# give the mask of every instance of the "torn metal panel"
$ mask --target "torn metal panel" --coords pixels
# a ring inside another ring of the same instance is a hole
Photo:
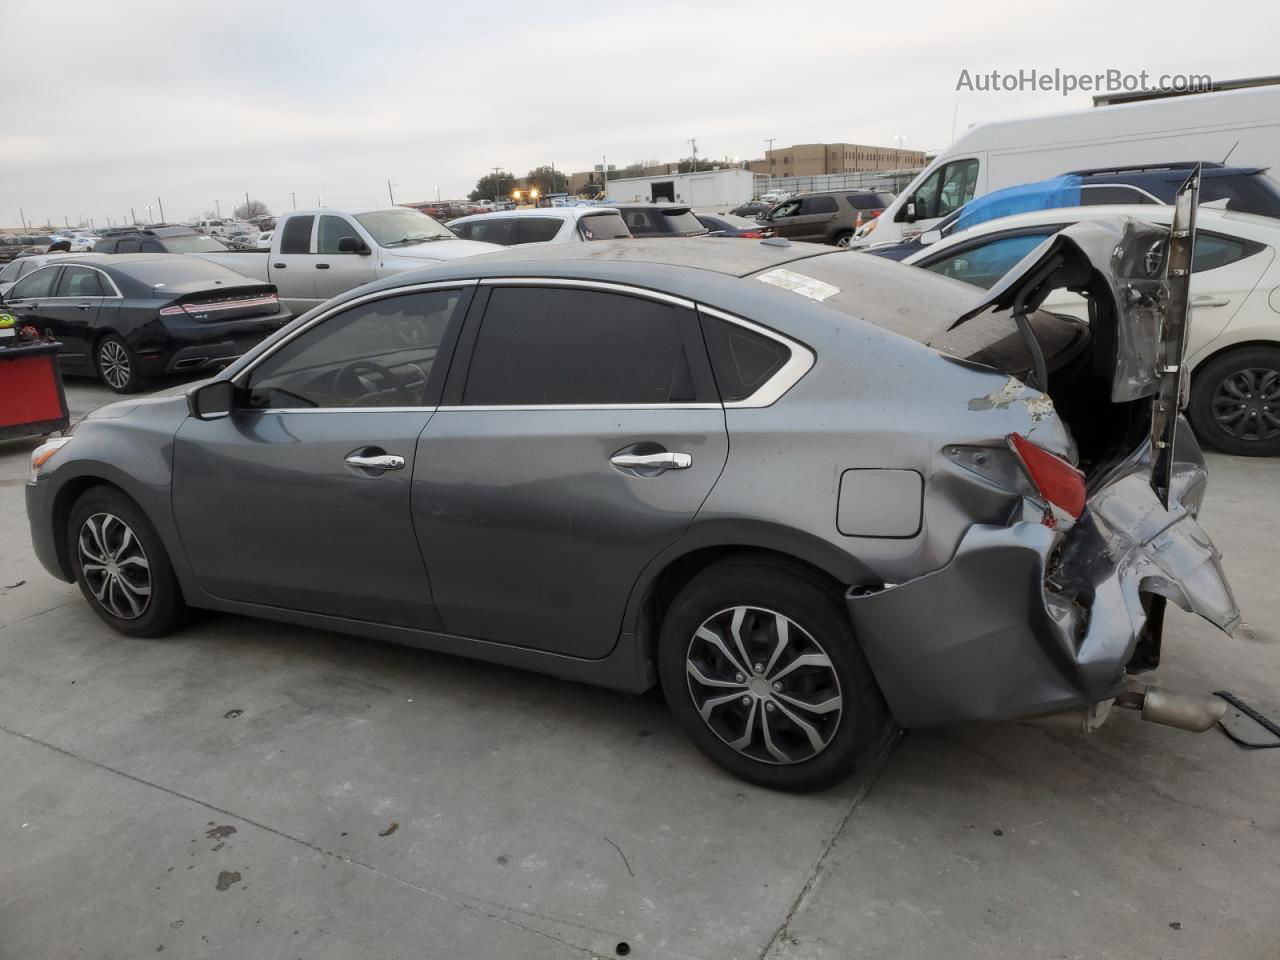
[[[1027,520],[1006,526],[973,525],[946,567],[904,583],[871,592],[851,591],[846,600],[859,637],[896,718],[905,725],[930,725],[969,720],[998,720],[1045,714],[1107,699],[1124,689],[1125,668],[1150,617],[1144,595],[1165,597],[1230,633],[1240,618],[1216,548],[1188,510],[1174,499],[1167,511],[1148,484],[1149,457],[1131,464],[1129,472],[1090,497],[1086,513],[1068,534]],[[1178,470],[1178,489],[1199,490],[1203,480],[1203,467],[1183,462]]]

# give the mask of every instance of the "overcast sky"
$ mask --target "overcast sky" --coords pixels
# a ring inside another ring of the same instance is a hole
[[[1081,0],[1068,4],[974,0],[887,5],[855,2],[650,2],[565,4],[284,0],[38,2],[0,0],[0,24],[11,69],[0,97],[0,225],[18,225],[20,207],[30,220],[121,219],[161,199],[171,222],[242,200],[246,191],[278,213],[296,205],[363,206],[386,202],[388,178],[399,201],[464,195],[495,164],[521,174],[544,162],[567,171],[586,169],[606,155],[610,164],[685,157],[695,136],[700,156],[758,158],[770,136],[780,145],[841,140],[937,150],[974,122],[1090,106],[1090,94],[956,92],[960,72],[1040,70],[1206,73],[1220,79],[1280,73],[1280,4],[1214,5],[1178,0],[1153,5]]]

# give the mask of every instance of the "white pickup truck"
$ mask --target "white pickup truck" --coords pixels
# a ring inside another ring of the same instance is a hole
[[[320,303],[373,280],[430,265],[434,262],[504,250],[500,245],[461,239],[436,220],[411,208],[393,207],[349,212],[327,208],[291,212],[279,218],[268,251],[253,250],[190,254],[228,267],[246,276],[275,284],[281,303],[296,316]]]

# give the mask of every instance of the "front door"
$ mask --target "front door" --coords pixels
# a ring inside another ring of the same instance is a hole
[[[363,243],[358,232],[344,216],[320,215],[316,236],[316,254],[314,258],[315,286],[316,298],[326,300],[376,279],[374,256],[350,251],[344,252],[339,250],[341,239],[348,238]]]
[[[437,366],[437,354],[464,314],[471,290],[455,287],[399,291],[348,307],[305,328],[237,377],[238,409],[222,420],[186,420],[175,438],[173,495],[176,522],[192,568],[203,589],[223,599],[416,628],[438,628],[429,581],[411,524],[410,497],[418,437],[433,415],[446,358]]]
[[[75,265],[64,265],[52,298],[41,303],[41,316],[43,329],[63,344],[59,355],[61,364],[70,370],[87,373],[93,369],[92,344],[94,331],[107,293],[115,294],[115,289],[103,275],[91,267]]]
[[[491,286],[482,318],[471,318],[457,354],[471,350],[469,368],[451,373],[445,401],[419,440],[414,476],[414,521],[431,576],[436,603],[446,630],[452,634],[589,658],[605,657],[617,640],[626,602],[645,565],[683,535],[721,472],[727,456],[726,427],[693,311],[670,302],[624,293],[613,287]]]

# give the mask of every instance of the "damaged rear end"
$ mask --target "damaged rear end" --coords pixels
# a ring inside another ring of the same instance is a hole
[[[1187,729],[1208,729],[1222,712],[1212,702],[1148,688],[1135,676],[1159,664],[1165,605],[1170,601],[1230,634],[1240,617],[1217,550],[1197,521],[1207,476],[1199,447],[1179,412],[1186,398],[1185,345],[1198,173],[1182,189],[1171,230],[1131,221],[1078,224],[1043,242],[931,345],[945,354],[1010,374],[1005,388],[970,401],[970,410],[995,409],[1019,400],[1035,420],[1057,418],[1071,439],[1065,446],[1012,430],[1000,440],[944,445],[940,456],[975,482],[1017,493],[1006,523],[973,523],[946,566],[900,584],[851,591],[847,602],[858,633],[896,718],[906,727],[963,721],[1050,717],[1086,730],[1100,724],[1113,704],[1141,709],[1145,718]],[[1063,287],[1084,295],[1090,307],[1087,326],[1037,311],[1052,292]]]

